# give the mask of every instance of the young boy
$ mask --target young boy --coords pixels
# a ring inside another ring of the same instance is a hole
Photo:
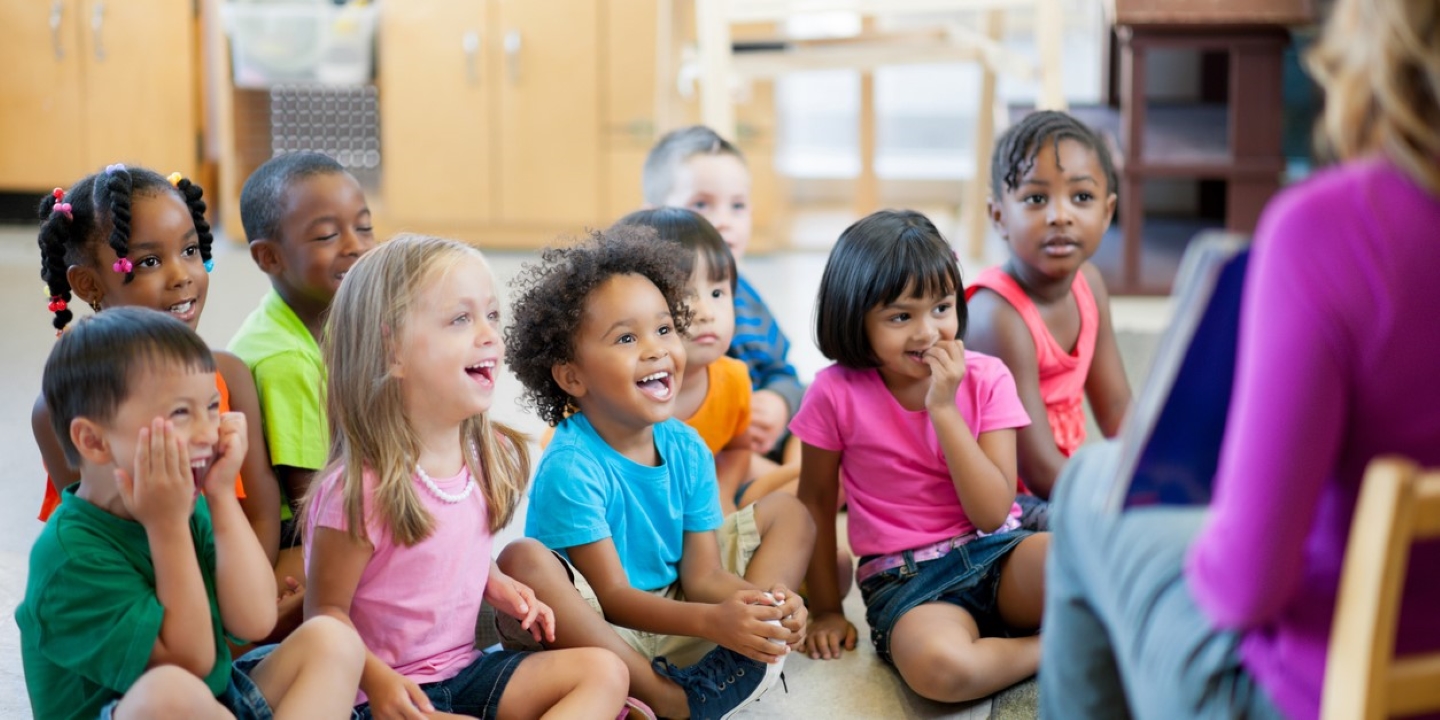
[[[525,532],[534,540],[511,543],[498,560],[503,571],[531,587],[556,613],[555,647],[603,647],[627,662],[632,693],[664,717],[720,718],[755,700],[774,684],[787,651],[802,641],[807,614],[798,595],[789,590],[803,578],[814,537],[813,523],[794,497],[777,493],[722,519],[713,458],[695,431],[673,417],[678,381],[685,373],[686,353],[680,336],[687,330],[685,249],[636,228],[617,227],[576,246],[550,249],[515,281],[519,296],[505,337],[512,369],[525,385],[525,397],[557,431],[537,467]],[[500,631],[508,646],[524,648],[527,635],[502,618]]]
[[[337,162],[324,154],[304,152],[281,155],[266,162],[247,179],[240,197],[242,220],[254,262],[270,277],[272,289],[240,327],[227,348],[249,365],[257,387],[271,461],[288,501],[282,505],[283,528],[282,546],[293,547],[299,540],[293,529],[293,505],[303,497],[313,474],[325,464],[329,448],[329,432],[323,394],[327,376],[318,345],[325,313],[345,274],[360,257],[375,246],[370,212],[361,185]],[[298,563],[298,553],[291,553],[292,561]]]
[[[69,463],[80,469],[80,481],[64,490],[70,496],[56,509],[33,547],[26,596],[16,612],[28,691],[36,720],[56,718],[300,718],[345,718],[365,659],[357,633],[337,620],[308,621],[280,645],[262,647],[233,662],[225,640],[264,638],[277,620],[273,572],[234,495],[233,480],[247,448],[244,415],[218,412],[214,357],[199,337],[180,322],[157,311],[123,306],[81,320],[56,343],[44,371],[43,394]]]
[[[751,236],[750,175],[741,150],[706,126],[692,126],[666,133],[649,152],[643,170],[643,198],[648,207],[682,207],[699,213],[715,227],[730,248],[737,263],[742,262]],[[728,352],[748,365],[753,389],[750,432],[753,451],[782,463],[782,439],[791,416],[799,409],[804,390],[794,367],[788,363],[789,341],[754,287],[739,274],[735,294],[735,333]]]

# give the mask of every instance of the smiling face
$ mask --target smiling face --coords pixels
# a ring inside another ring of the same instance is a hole
[[[697,253],[686,295],[686,303],[693,313],[684,342],[688,368],[691,373],[698,372],[725,355],[734,334],[735,312],[731,278],[711,279],[711,269],[704,253]]]
[[[119,406],[109,422],[99,424],[101,435],[108,449],[109,458],[115,467],[133,473],[140,429],[148,427],[157,416],[173,423],[174,432],[186,450],[198,493],[210,464],[216,457],[220,423],[220,398],[213,373],[182,366],[171,360],[140,366],[139,376],[130,383],[131,393]]]
[[[127,257],[133,265],[133,278],[127,283],[124,275],[110,269],[119,258],[107,242],[96,242],[95,255],[98,267],[85,268],[93,282],[71,281],[83,300],[106,307],[123,306],[147,307],[169,313],[193,329],[197,327],[208,292],[208,275],[204,267],[195,226],[188,207],[174,192],[162,191],[152,195],[139,195],[132,198],[131,227]]]
[[[879,370],[887,385],[893,389],[917,381],[928,380],[931,374],[930,367],[923,361],[923,353],[942,340],[953,340],[958,334],[959,321],[956,310],[957,296],[953,294],[913,297],[913,286],[905,289],[898,298],[890,303],[874,307],[865,314],[865,331],[874,355],[880,363]]]
[[[678,383],[686,367],[686,352],[663,294],[646,276],[628,274],[611,277],[589,294],[575,340],[574,360],[553,368],[557,383],[577,401],[584,414],[604,437],[611,430],[635,433],[672,417]]]
[[[487,411],[492,403],[495,383],[505,351],[500,331],[500,310],[490,270],[482,259],[470,254],[459,259],[454,266],[437,272],[417,295],[400,333],[391,374],[399,379],[406,414],[415,422],[421,418],[438,425],[453,425]]]
[[[1104,169],[1095,151],[1077,140],[1067,138],[1059,141],[1057,156],[1056,143],[1048,139],[1041,142],[1030,170],[1020,179],[1017,187],[1006,191],[1001,199],[991,199],[991,215],[996,228],[1009,245],[1018,270],[1054,279],[1072,276],[1096,252],[1113,215],[1116,199],[1112,188],[1107,187]]]
[[[743,258],[751,236],[752,222],[750,203],[751,178],[747,168],[741,160],[733,155],[722,153],[718,154],[697,154],[683,161],[675,171],[670,193],[664,198],[663,206],[687,208],[699,214],[712,224],[722,237],[737,261]]]
[[[295,181],[283,196],[285,205],[278,238],[258,239],[251,247],[259,265],[269,275],[289,304],[317,314],[328,307],[346,273],[360,257],[375,246],[371,216],[363,191],[356,180],[347,173],[321,173]]]

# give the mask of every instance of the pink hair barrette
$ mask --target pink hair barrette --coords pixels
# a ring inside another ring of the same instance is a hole
[[[116,272],[122,274],[128,274],[133,271],[133,263],[127,258],[120,258],[112,265],[112,269]]]

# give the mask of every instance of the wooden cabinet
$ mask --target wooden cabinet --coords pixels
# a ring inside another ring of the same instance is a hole
[[[6,28],[0,46],[0,66],[8,69],[0,89],[0,191],[34,191],[67,184],[112,162],[126,162],[152,167],[163,174],[177,170],[193,177],[198,164],[197,75],[195,15],[192,0],[0,0],[0,27]]]

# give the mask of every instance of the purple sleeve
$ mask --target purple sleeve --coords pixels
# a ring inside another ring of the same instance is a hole
[[[1313,525],[1321,492],[1337,464],[1354,376],[1354,345],[1346,339],[1346,318],[1371,291],[1364,287],[1365,276],[1337,242],[1316,242],[1328,236],[1346,237],[1354,223],[1343,202],[1301,187],[1273,201],[1259,225],[1244,291],[1235,382],[1209,517],[1190,550],[1186,569],[1195,600],[1219,627],[1245,629],[1270,622],[1290,603],[1301,581],[1305,543]]]
[[[837,409],[832,396],[835,384],[839,381],[833,367],[820,373],[802,400],[800,408],[789,424],[790,431],[804,443],[826,450],[837,452],[843,450],[844,444],[839,428],[841,419],[837,417]]]

